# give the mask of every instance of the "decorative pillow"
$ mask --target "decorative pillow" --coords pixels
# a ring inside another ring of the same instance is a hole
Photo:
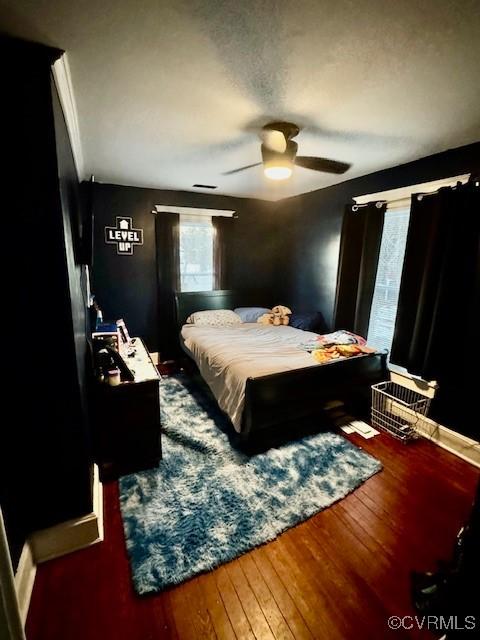
[[[322,313],[318,312],[304,313],[291,313],[289,325],[292,327],[306,331],[322,334],[328,331]]]
[[[241,318],[242,322],[247,323],[256,323],[259,317],[266,313],[270,313],[270,309],[258,307],[240,307],[242,308],[237,308],[233,311]]]
[[[234,311],[225,309],[219,310],[212,310],[195,312],[188,317],[186,321],[187,324],[193,324],[205,326],[225,326],[242,323],[242,319]]]

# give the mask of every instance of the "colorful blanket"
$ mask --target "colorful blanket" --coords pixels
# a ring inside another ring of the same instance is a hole
[[[377,350],[366,345],[366,340],[362,337],[345,330],[340,330],[329,334],[320,335],[315,339],[309,342],[299,345],[302,350],[311,352],[313,357],[317,362],[321,363],[336,359],[346,358],[366,354],[373,353]]]

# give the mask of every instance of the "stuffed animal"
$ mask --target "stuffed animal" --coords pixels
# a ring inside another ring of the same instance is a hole
[[[278,305],[272,308],[271,312],[264,314],[258,318],[257,322],[262,324],[278,326],[283,325],[289,325],[289,315],[293,312],[287,307],[282,305]]]

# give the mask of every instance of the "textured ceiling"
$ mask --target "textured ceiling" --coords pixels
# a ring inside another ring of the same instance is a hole
[[[219,185],[215,193],[277,199],[316,189],[480,139],[480,16],[478,0],[177,0],[173,3],[150,0],[0,0],[2,23],[10,33],[65,49],[68,53],[78,110],[85,169],[100,181],[162,188],[192,190],[194,182]],[[265,179],[260,166],[232,176],[221,176],[222,172],[260,160],[260,146],[255,130],[270,119],[289,119],[303,128],[297,139],[300,155],[319,155],[352,163],[352,168],[341,177],[296,168],[292,179],[280,184]]]

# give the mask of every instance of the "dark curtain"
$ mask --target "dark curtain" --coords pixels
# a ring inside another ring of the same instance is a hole
[[[411,213],[391,357],[392,363],[403,366],[411,373],[428,380],[437,380],[439,387],[432,408],[432,417],[440,423],[477,438],[479,434],[478,420],[473,418],[472,405],[474,401],[473,377],[476,368],[475,355],[479,322],[480,276],[480,188],[470,183],[456,188],[443,188],[436,194],[412,197]]]
[[[228,288],[229,279],[228,274],[228,260],[227,247],[229,243],[229,236],[232,230],[233,218],[222,216],[212,216],[212,225],[214,229],[214,289],[219,290]]]
[[[180,290],[179,257],[179,214],[158,212],[155,221],[158,292],[158,311],[160,356],[163,361],[178,354],[179,346],[175,316],[175,292]]]
[[[352,205],[347,206],[343,220],[337,280],[337,286],[334,319],[334,329],[346,329],[366,337],[369,321],[379,257],[386,205],[382,202],[373,202],[363,206]]]

